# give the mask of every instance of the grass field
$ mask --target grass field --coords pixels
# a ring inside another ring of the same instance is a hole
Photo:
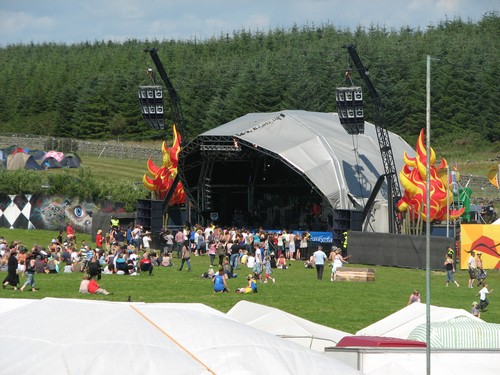
[[[235,289],[246,284],[246,275],[251,271],[247,268],[238,270],[239,278],[227,280],[231,293],[213,294],[211,281],[200,277],[202,273],[207,271],[209,263],[208,256],[191,257],[192,271],[177,271],[177,267],[166,268],[160,267],[155,268],[153,276],[142,275],[138,276],[103,275],[100,285],[114,294],[108,296],[82,295],[77,292],[83,275],[79,273],[39,274],[35,276],[37,292],[26,291],[22,293],[11,289],[0,289],[0,298],[42,298],[46,297],[91,299],[113,301],[127,301],[129,297],[136,302],[163,302],[202,303],[224,312],[228,311],[234,304],[243,299],[277,308],[318,323],[352,333],[406,306],[410,294],[415,288],[421,291],[423,303],[426,300],[425,271],[421,270],[390,267],[374,267],[376,282],[366,283],[330,282],[330,269],[326,267],[323,281],[316,280],[315,270],[303,268],[303,262],[291,261],[288,270],[274,270],[275,284],[259,284],[259,293],[246,295],[235,294]],[[478,300],[477,294],[478,289],[467,289],[468,272],[459,270],[455,275],[461,287],[457,288],[453,285],[445,288],[445,272],[431,272],[431,305],[460,308],[470,311],[472,302]],[[20,240],[30,248],[35,243],[46,246],[56,234],[55,232],[36,230],[12,230],[0,227],[0,236],[4,236],[8,241]],[[491,303],[487,311],[480,314],[483,321],[500,323],[500,290],[500,272],[491,270],[488,274],[489,288],[497,289],[489,298]],[[78,234],[78,239],[90,240],[88,235]],[[173,258],[176,267],[180,264],[179,260]],[[356,267],[363,266],[349,264],[345,267]]]

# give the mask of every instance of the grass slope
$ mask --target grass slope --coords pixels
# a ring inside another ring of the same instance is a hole
[[[247,295],[235,294],[235,289],[246,284],[246,275],[251,271],[246,268],[238,271],[240,277],[227,281],[231,292],[226,294],[213,294],[211,282],[199,276],[208,269],[209,259],[205,256],[192,258],[192,271],[176,271],[180,261],[174,258],[175,267],[169,268],[157,267],[151,277],[145,274],[138,276],[104,275],[99,283],[114,294],[109,296],[82,295],[77,292],[82,277],[82,273],[39,274],[35,276],[37,292],[21,292],[10,289],[0,289],[0,298],[42,298],[46,297],[90,299],[114,301],[127,301],[129,297],[136,302],[163,302],[202,303],[226,313],[238,301],[243,299],[281,309],[314,322],[352,333],[373,323],[406,306],[410,294],[414,288],[419,289],[425,303],[425,271],[421,270],[390,267],[374,267],[376,281],[371,283],[330,283],[330,269],[326,268],[324,279],[320,281],[316,280],[315,270],[305,269],[302,262],[292,261],[289,270],[274,270],[273,276],[277,279],[276,284],[259,284],[259,293]],[[461,286],[457,288],[452,285],[445,288],[445,272],[431,272],[431,304],[441,306],[470,310],[472,302],[478,300],[477,288],[467,289],[468,272],[459,270],[455,275]],[[57,233],[43,230],[12,230],[0,227],[0,236],[4,236],[8,241],[21,240],[30,248],[35,243],[46,246]],[[488,281],[490,288],[497,289],[489,298],[491,303],[488,310],[480,315],[487,322],[500,323],[500,296],[500,275],[498,271],[491,270],[488,274]],[[78,234],[78,239],[90,240],[88,235]],[[347,267],[358,267],[363,265],[347,265]]]

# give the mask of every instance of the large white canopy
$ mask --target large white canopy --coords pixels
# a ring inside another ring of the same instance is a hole
[[[3,357],[1,372],[7,374],[86,374],[158,374],[163,373],[181,375],[208,374],[229,375],[262,374],[360,374],[357,370],[335,359],[228,318],[223,313],[201,304],[132,303],[45,298],[28,303],[20,303],[19,308],[12,304],[0,313],[0,345]]]
[[[227,312],[226,316],[261,330],[297,343],[317,351],[324,352],[325,347],[335,346],[342,338],[351,334],[315,323],[275,308],[243,300],[236,304]]]
[[[355,335],[374,336],[381,336],[408,339],[412,331],[420,325],[426,323],[426,305],[423,303],[413,303],[378,321],[369,326],[358,331]],[[458,317],[478,321],[482,321],[470,313],[462,309],[450,308],[430,305],[430,317],[431,323],[436,322],[446,322]]]
[[[352,199],[362,207],[372,192],[378,177],[385,173],[375,126],[365,121],[365,133],[353,136],[348,134],[341,125],[337,113],[325,113],[296,110],[284,110],[279,112],[269,113],[250,113],[204,133],[200,136],[229,136],[246,142],[258,148],[262,148],[276,154],[306,176],[324,195],[333,207],[339,209],[353,209]],[[398,174],[404,165],[403,155],[405,151],[411,156],[415,155],[414,150],[399,136],[389,131],[389,137]],[[379,193],[378,199],[388,198]]]

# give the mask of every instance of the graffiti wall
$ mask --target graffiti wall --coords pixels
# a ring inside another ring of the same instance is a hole
[[[30,229],[63,230],[70,221],[77,232],[81,232],[90,233],[92,226],[92,213],[105,211],[114,212],[118,212],[124,210],[115,207],[111,204],[81,201],[77,198],[68,198],[60,196],[28,195],[12,195],[0,194],[0,226],[15,229]]]
[[[490,224],[461,224],[461,247],[460,262],[461,269],[468,269],[468,261],[471,251],[478,252],[482,252],[483,269],[500,269],[500,225]]]

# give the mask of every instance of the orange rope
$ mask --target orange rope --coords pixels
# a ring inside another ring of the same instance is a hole
[[[205,364],[192,353],[176,340],[166,332],[159,326],[137,309],[133,306],[131,305],[129,306],[133,309],[147,321],[155,327],[162,333],[172,341],[181,349],[199,363],[206,368],[207,371],[214,375],[216,375],[216,373]]]

